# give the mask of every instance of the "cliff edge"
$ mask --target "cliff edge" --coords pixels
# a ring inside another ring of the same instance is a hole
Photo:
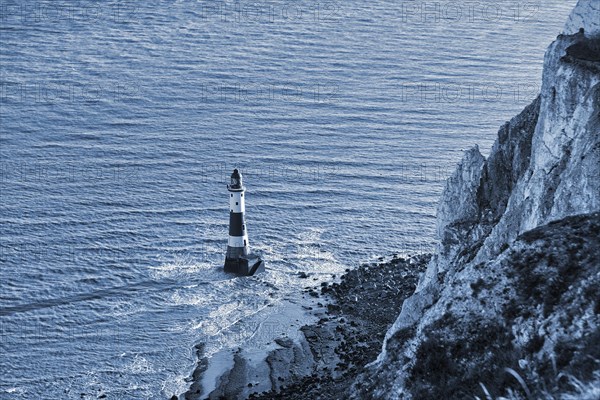
[[[566,23],[564,31],[549,47],[545,55],[541,94],[524,111],[502,127],[488,158],[484,158],[476,147],[468,151],[447,183],[438,207],[437,221],[438,247],[413,295],[404,301],[400,315],[386,334],[382,352],[352,388],[354,398],[410,399],[490,397],[529,391],[542,395],[568,392],[577,378],[579,383],[596,379],[600,385],[600,356],[592,344],[599,342],[600,306],[600,119],[600,1],[579,0]]]

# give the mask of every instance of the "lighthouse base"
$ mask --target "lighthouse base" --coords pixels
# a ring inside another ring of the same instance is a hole
[[[263,259],[258,256],[252,255],[248,256],[243,256],[236,258],[226,258],[225,260],[224,271],[230,273],[234,273],[239,275],[250,276],[260,272],[265,272],[265,263]]]

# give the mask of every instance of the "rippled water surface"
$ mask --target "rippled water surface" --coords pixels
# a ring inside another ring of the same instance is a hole
[[[492,6],[476,2],[373,1],[351,2],[209,2],[183,1],[107,2],[6,1],[1,5],[0,213],[0,398],[93,398],[104,393],[110,398],[165,398],[184,391],[195,360],[194,343],[205,341],[209,353],[241,343],[283,302],[297,302],[307,281],[296,278],[297,271],[306,271],[321,280],[378,255],[427,251],[433,244],[435,206],[444,181],[465,149],[477,143],[487,154],[500,125],[529,103],[537,93],[545,48],[559,32],[574,1],[498,1]],[[247,187],[247,220],[252,248],[267,257],[268,273],[252,278],[231,278],[220,271],[227,239],[228,207],[225,180],[235,165],[243,170]]]

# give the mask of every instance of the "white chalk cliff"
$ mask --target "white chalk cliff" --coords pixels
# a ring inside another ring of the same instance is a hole
[[[589,365],[577,358],[587,351],[590,338],[597,339],[599,325],[600,243],[600,70],[600,0],[579,0],[566,23],[564,31],[549,47],[545,55],[541,94],[524,111],[502,127],[488,158],[484,158],[476,147],[468,151],[447,184],[439,203],[437,219],[438,248],[413,296],[405,301],[400,315],[387,333],[381,354],[353,388],[354,396],[387,399],[434,398],[442,393],[447,398],[485,397],[484,392],[475,392],[479,382],[498,391],[510,386],[509,382],[480,382],[502,375],[502,367],[517,368],[524,379],[529,378],[532,386],[543,383],[551,358],[562,357],[560,367],[573,374],[600,371],[600,364]],[[501,373],[485,370],[496,364]],[[554,382],[560,390],[569,390],[560,382]],[[564,348],[570,340],[573,348],[565,353]],[[506,352],[505,358],[499,359],[495,353]]]

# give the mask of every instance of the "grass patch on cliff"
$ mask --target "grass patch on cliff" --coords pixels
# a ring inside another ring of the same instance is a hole
[[[546,354],[540,359],[533,357],[531,352],[537,350],[526,347],[523,356],[529,360],[526,366],[518,372],[513,369],[506,369],[507,375],[513,376],[521,390],[517,391],[513,388],[506,388],[503,397],[497,397],[498,400],[520,400],[524,399],[557,400],[599,400],[600,388],[600,346],[600,328],[592,332],[580,340],[564,337],[558,340],[554,347],[552,352]],[[487,390],[487,385],[482,382],[482,391],[487,400],[494,400]]]
[[[415,399],[437,398],[450,399],[457,399],[473,398],[472,394],[479,390],[479,382],[486,382],[490,391],[499,393],[511,384],[501,371],[505,367],[515,366],[521,354],[519,349],[515,348],[512,343],[513,338],[509,328],[495,321],[472,318],[459,319],[454,316],[447,316],[431,326],[425,333],[425,338],[416,350],[415,363],[410,370],[407,382],[407,387]]]
[[[598,236],[598,220],[597,216],[577,216],[554,222],[525,233],[519,237],[526,247],[518,251],[511,252],[508,260],[512,267],[512,273],[508,275],[516,282],[517,299],[505,309],[504,314],[506,318],[514,318],[518,316],[529,317],[535,307],[541,304],[544,317],[550,316],[556,309],[565,308],[563,297],[570,287],[585,278],[589,273],[589,267],[584,266],[599,265],[598,253],[596,248]],[[595,295],[591,292],[586,294],[592,302]]]
[[[556,343],[554,348],[556,368],[565,374],[587,382],[593,379],[595,371],[600,371],[600,328],[596,328],[592,333],[582,338],[581,340],[575,341],[569,338],[564,338]],[[550,367],[554,368],[551,360],[547,360],[543,365],[543,372],[551,372]]]
[[[485,397],[489,399],[547,399],[574,398],[576,393],[595,393],[588,382],[593,382],[600,373],[600,328],[576,343],[566,337],[555,345],[553,355],[538,362],[531,356],[543,347],[545,338],[539,336],[532,339],[524,349],[513,346],[514,338],[507,327],[494,321],[474,320],[467,323],[452,316],[444,318],[425,332],[425,338],[419,346],[415,355],[415,363],[410,370],[406,383],[413,399],[439,399],[458,400],[473,398],[484,389]],[[518,368],[519,361],[531,360],[525,370]]]
[[[570,393],[575,389],[574,382],[590,382],[597,378],[600,370],[600,330],[597,324],[600,307],[600,284],[598,270],[600,263],[600,213],[586,214],[556,221],[523,234],[518,239],[521,243],[513,247],[507,259],[509,270],[508,276],[513,284],[517,295],[505,304],[502,314],[507,325],[526,327],[531,326],[529,339],[522,348],[522,357],[527,367],[521,374],[534,398],[549,399],[565,398],[563,394]],[[561,336],[555,337],[554,332],[563,332]]]

